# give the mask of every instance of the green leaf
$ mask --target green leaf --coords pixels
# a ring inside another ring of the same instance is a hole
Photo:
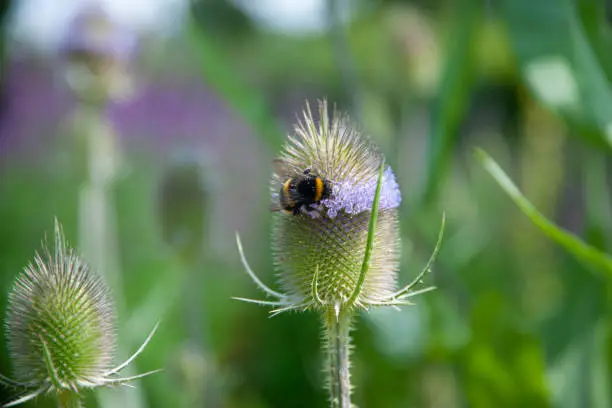
[[[608,148],[612,147],[612,90],[606,76],[589,41],[575,4],[570,0],[501,0],[499,4],[508,29],[509,39],[516,53],[522,78],[536,98],[550,109],[564,117],[570,124],[578,126],[580,135]]]
[[[563,247],[579,261],[588,266],[593,267],[602,272],[607,276],[612,278],[612,257],[583,242],[580,238],[569,232],[557,226],[540,213],[522,194],[513,182],[501,168],[487,153],[480,149],[476,149],[476,154],[477,158],[485,169],[496,181],[518,206],[543,233]]]
[[[610,361],[610,355],[607,348],[607,344],[611,331],[608,319],[605,317],[599,320],[593,330],[592,343],[588,345],[590,351],[589,356],[592,375],[592,382],[590,391],[591,395],[591,400],[594,407],[608,407],[612,405],[612,398],[609,385],[611,378],[609,367]]]
[[[370,218],[366,246],[361,271],[355,288],[350,298],[347,302],[347,307],[352,307],[356,302],[361,292],[370,264],[370,260],[374,243],[375,230],[378,214],[380,197],[385,166],[384,158],[381,163],[374,197],[372,207],[371,217]]]
[[[578,13],[585,33],[603,71],[606,75],[608,82],[612,81],[612,55],[609,51],[612,46],[612,31],[608,22],[607,6],[604,1],[596,0],[576,0]]]

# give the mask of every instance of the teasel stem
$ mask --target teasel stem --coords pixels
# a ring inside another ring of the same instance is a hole
[[[122,298],[122,288],[116,248],[116,223],[114,211],[114,198],[112,192],[117,169],[117,154],[116,137],[105,117],[106,110],[104,105],[83,103],[80,107],[80,111],[85,127],[86,138],[85,142],[86,154],[87,178],[81,190],[79,200],[80,218],[79,216],[81,246],[91,261],[92,265],[103,274],[119,300]]]
[[[83,406],[80,396],[76,393],[70,390],[65,390],[58,394],[58,408],[82,408]]]
[[[324,316],[324,327],[326,339],[327,353],[327,359],[325,366],[328,377],[328,383],[330,402],[331,408],[351,408],[351,392],[352,388],[350,380],[350,349],[351,351],[350,337],[351,323],[353,312],[349,310],[342,310],[337,314],[337,308],[329,308]]]
[[[117,224],[113,191],[119,167],[118,159],[120,155],[115,134],[107,117],[108,101],[93,103],[83,100],[78,108],[84,126],[87,174],[79,195],[79,234],[80,246],[90,260],[93,267],[102,274],[114,293],[116,307],[118,311],[125,310],[124,293],[119,258]],[[138,387],[120,394],[96,393],[99,405],[103,407],[128,406],[137,408],[144,407],[143,396]],[[118,344],[118,356],[127,356],[128,351],[123,344]],[[135,373],[133,367],[126,367],[125,375],[132,377]]]

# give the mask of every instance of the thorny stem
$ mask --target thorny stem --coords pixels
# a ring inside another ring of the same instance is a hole
[[[350,357],[350,335],[352,312],[345,310],[341,310],[337,316],[334,308],[329,307],[324,316],[324,326],[327,350],[327,356],[325,370],[328,376],[328,384],[331,408],[351,408]]]
[[[82,408],[83,406],[81,399],[79,395],[73,391],[69,390],[64,390],[58,393],[58,408]]]

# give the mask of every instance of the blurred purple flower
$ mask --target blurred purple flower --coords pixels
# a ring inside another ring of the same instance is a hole
[[[232,115],[225,104],[209,89],[197,81],[190,81],[174,78],[165,78],[143,86],[137,97],[127,103],[113,104],[108,112],[118,132],[131,138],[154,138],[159,147],[168,147],[179,144],[205,144],[215,146],[226,143],[233,144],[239,143],[248,131],[236,116]]]
[[[69,26],[59,50],[60,55],[65,61],[64,73],[68,84],[72,90],[83,102],[103,103],[112,100],[125,99],[132,96],[133,90],[132,77],[129,72],[129,66],[137,45],[137,36],[135,32],[119,25],[100,7],[90,5],[82,9],[74,18]]]
[[[119,137],[120,143],[129,154],[138,152],[137,156],[150,155],[160,164],[160,172],[165,165],[171,163],[176,153],[187,152],[206,161],[211,169],[210,176],[218,187],[231,185],[233,188],[220,188],[215,192],[211,218],[219,231],[212,245],[233,251],[234,230],[246,231],[252,223],[252,213],[259,209],[253,203],[261,203],[267,190],[260,187],[265,184],[265,172],[260,169],[268,163],[262,160],[263,151],[249,128],[241,118],[229,108],[221,98],[198,78],[167,75],[145,85],[132,100],[109,103],[107,115]],[[7,61],[4,91],[0,105],[0,165],[22,163],[28,166],[45,160],[49,152],[56,150],[58,137],[69,137],[70,128],[65,121],[69,119],[75,104],[74,96],[55,78],[50,62],[27,59],[17,60]]]
[[[37,61],[21,59],[6,62],[4,76],[4,86],[0,95],[0,155],[13,155],[19,151],[26,151],[30,154],[43,153],[47,150],[60,125],[62,120],[71,107],[69,94],[54,80],[53,72]]]
[[[253,148],[253,135],[243,121],[229,109],[219,97],[198,79],[165,76],[143,86],[142,91],[132,100],[109,104],[108,116],[127,148],[144,149],[163,153],[181,147],[186,149],[204,147],[216,152],[223,151],[229,154],[231,150],[241,153]],[[46,149],[60,131],[62,121],[68,118],[74,107],[74,99],[54,76],[48,62],[24,58],[7,62],[0,106],[0,155],[6,153],[13,154],[17,148],[30,154],[39,150],[39,146]]]
[[[132,58],[137,47],[138,41],[136,34],[112,21],[110,17],[102,7],[90,5],[79,12],[71,22],[59,50],[61,56],[69,58],[88,55],[102,57],[127,62]]]
[[[246,231],[252,223],[253,215],[267,190],[260,187],[265,185],[265,172],[260,169],[268,164],[261,159],[263,153],[252,132],[240,117],[231,110],[219,96],[199,80],[191,78],[166,77],[147,84],[132,101],[111,105],[108,114],[118,133],[122,135],[122,145],[129,151],[142,151],[143,147],[151,153],[161,155],[160,165],[173,163],[179,153],[188,153],[204,161],[214,193],[210,217],[215,236],[210,245],[222,250],[233,251],[234,230]]]

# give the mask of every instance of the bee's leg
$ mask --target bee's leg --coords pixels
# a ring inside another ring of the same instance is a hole
[[[311,204],[310,204],[305,208],[308,213],[312,216],[319,216],[321,211],[320,212],[320,208],[315,205],[318,203],[313,203]]]
[[[311,216],[313,218],[319,218],[321,214],[319,209],[312,206],[313,205],[307,205],[309,206],[305,207],[307,214]]]
[[[305,213],[309,213],[313,211],[314,210],[311,206],[311,204],[303,204],[298,207],[295,207],[294,212],[294,214]]]

